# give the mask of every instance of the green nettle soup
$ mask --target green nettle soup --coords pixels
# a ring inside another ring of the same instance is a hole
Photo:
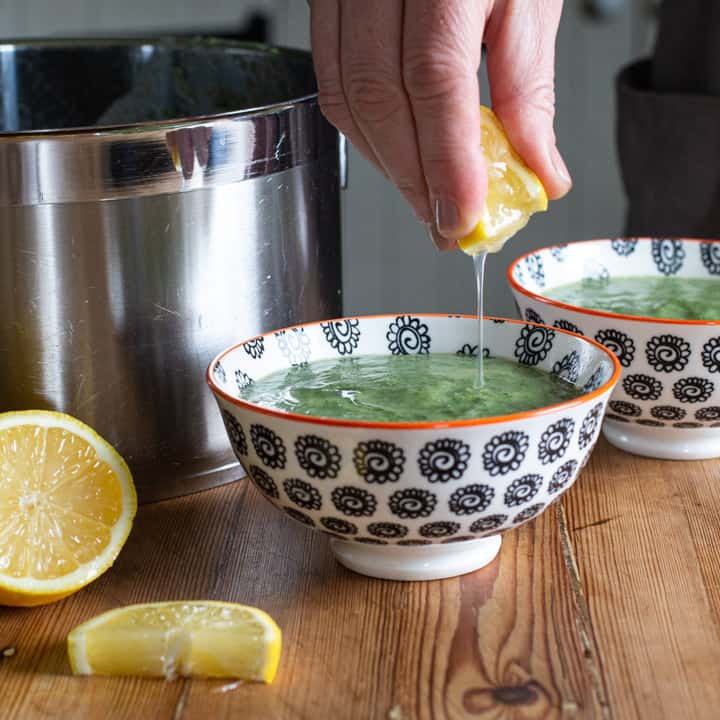
[[[526,411],[576,398],[582,394],[582,390],[553,374],[504,359],[486,358],[484,364],[485,384],[477,385],[477,364],[474,357],[440,353],[426,355],[371,355],[324,360],[275,372],[253,382],[242,391],[240,398],[266,407],[311,416],[381,422],[407,422],[440,421],[480,418]]]
[[[658,318],[688,320],[720,320],[720,279],[646,276],[623,276],[604,279],[585,280],[564,285],[548,290],[544,294],[549,298],[575,306],[620,314]]]

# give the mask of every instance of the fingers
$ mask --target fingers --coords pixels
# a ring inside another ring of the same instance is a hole
[[[562,0],[548,0],[530,3],[509,0],[498,4],[487,26],[485,39],[488,49],[488,76],[491,89],[493,109],[500,119],[513,146],[539,177],[551,199],[562,197],[569,191],[572,183],[566,166],[557,148],[553,126],[554,114],[554,56],[555,40],[562,7]]]
[[[487,188],[487,179],[480,146],[479,90],[477,73],[480,61],[485,15],[485,3],[466,0],[416,0],[405,4],[403,56],[403,79],[413,112],[422,168],[438,232],[447,239],[455,240],[470,232],[476,225],[483,210]]]
[[[421,164],[412,111],[403,83],[402,67],[403,27],[403,3],[397,0],[352,0],[342,3],[340,48],[343,88],[355,123],[389,177],[403,193],[420,219],[428,224],[432,218],[427,189]]]

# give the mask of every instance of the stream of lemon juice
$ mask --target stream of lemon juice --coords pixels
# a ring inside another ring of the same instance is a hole
[[[472,257],[474,265],[476,280],[477,304],[477,314],[478,318],[477,333],[478,348],[477,363],[476,386],[479,388],[483,387],[485,382],[484,369],[484,325],[483,321],[484,305],[484,283],[485,267],[487,255],[487,250],[481,250]]]

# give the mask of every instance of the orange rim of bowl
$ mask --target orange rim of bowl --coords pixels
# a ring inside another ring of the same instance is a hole
[[[562,245],[549,245],[525,253],[509,264],[506,274],[510,287],[525,296],[543,304],[582,314],[615,319],[632,322],[696,326],[720,326],[720,320],[685,320],[669,318],[656,318],[637,315],[629,315],[587,308],[558,301],[532,291],[520,285],[513,276],[513,271],[524,260],[533,255],[550,251],[555,248],[571,245],[588,245],[598,243],[605,243],[613,238],[596,238],[588,240],[576,241]],[[708,242],[720,244],[720,239],[686,238],[677,237],[675,238],[663,238],[695,243]],[[633,239],[643,242],[649,242],[654,239],[650,237],[621,237],[617,239]]]
[[[226,392],[218,386],[213,377],[213,370],[226,357],[247,344],[261,338],[267,338],[279,332],[295,329],[312,327],[325,323],[339,322],[350,319],[362,320],[375,320],[396,318],[404,314],[419,318],[452,318],[477,320],[477,316],[465,314],[429,313],[394,313],[360,316],[349,316],[293,325],[264,333],[235,344],[219,353],[210,363],[206,372],[206,382],[213,392],[231,404],[244,409],[281,419],[328,426],[383,429],[392,430],[425,430],[489,425],[542,416],[588,403],[609,391],[619,380],[622,368],[614,353],[593,339],[555,327],[513,319],[483,316],[484,320],[501,320],[508,323],[541,327],[565,335],[577,338],[597,348],[612,362],[614,370],[610,379],[597,389],[572,400],[518,413],[481,418],[443,421],[393,422],[350,420],[305,415],[273,409],[242,400]]]

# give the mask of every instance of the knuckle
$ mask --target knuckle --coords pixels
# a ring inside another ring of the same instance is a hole
[[[413,99],[423,101],[431,101],[441,99],[453,93],[460,83],[464,83],[467,75],[467,69],[461,60],[453,54],[445,50],[436,52],[422,50],[415,52],[408,52],[405,58],[403,72],[403,80],[408,93]]]
[[[376,67],[366,66],[361,66],[348,69],[347,77],[346,90],[348,101],[353,113],[359,121],[374,124],[381,124],[396,113],[402,106],[404,100],[402,89],[389,72]]]

